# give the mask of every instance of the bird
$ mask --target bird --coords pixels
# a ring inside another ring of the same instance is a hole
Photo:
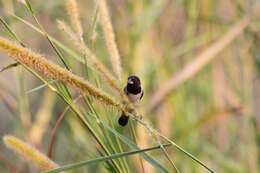
[[[128,97],[131,102],[136,104],[137,103],[142,99],[144,92],[141,85],[141,81],[140,81],[139,77],[138,77],[134,75],[130,75],[128,78],[127,84],[124,89],[124,92]]]
[[[127,96],[130,102],[137,104],[142,98],[144,94],[144,92],[141,85],[141,82],[138,76],[134,75],[130,75],[128,78],[127,84],[124,88],[124,92]],[[124,113],[123,112],[118,120],[118,123],[122,126],[124,126],[128,124],[129,116]]]

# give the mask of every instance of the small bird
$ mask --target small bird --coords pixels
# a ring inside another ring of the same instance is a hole
[[[124,89],[125,94],[126,94],[131,102],[135,104],[139,102],[142,98],[144,93],[141,86],[141,82],[139,78],[140,77],[134,76],[136,75],[132,75],[128,77],[128,81],[127,84]],[[118,123],[122,126],[123,126],[127,125],[129,118],[130,117],[124,114],[126,113],[122,113],[121,117],[119,118]]]
[[[144,93],[141,86],[141,82],[139,78],[140,77],[134,76],[136,75],[132,75],[128,77],[128,81],[126,87],[124,89],[125,94],[128,96],[129,100],[133,103],[138,103],[142,98]]]

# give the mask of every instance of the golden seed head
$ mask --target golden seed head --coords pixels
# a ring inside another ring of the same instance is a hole
[[[111,62],[113,69],[119,80],[121,79],[121,75],[122,71],[121,62],[119,53],[115,39],[115,36],[110,18],[109,12],[106,4],[105,0],[97,0],[97,4],[99,8],[100,20],[99,19],[102,28],[106,43],[107,48],[111,59]]]
[[[66,4],[68,15],[69,15],[71,24],[73,28],[80,38],[82,37],[83,33],[82,25],[81,25],[79,12],[78,8],[78,4],[77,4],[76,0],[67,0],[67,4]]]
[[[12,136],[7,135],[3,137],[3,141],[7,148],[8,148],[17,153],[29,161],[30,161],[33,163],[43,171],[53,169],[58,167],[58,165],[47,157],[47,156],[43,154],[39,151],[30,145],[13,136]]]
[[[24,65],[30,68],[44,76],[48,78],[64,82],[64,83],[73,87],[81,92],[89,95],[107,105],[113,106],[120,110],[122,109],[121,103],[117,102],[114,98],[107,94],[102,90],[96,87],[87,81],[82,78],[63,68],[53,63],[48,60],[42,55],[34,52],[27,48],[22,47],[6,39],[0,37],[0,51],[7,53],[10,57]]]
[[[103,79],[107,82],[109,86],[117,91],[121,95],[123,94],[115,78],[99,59],[84,43],[79,41],[74,33],[71,29],[65,22],[58,20],[58,25],[59,29],[63,30],[69,37],[71,41],[79,50],[82,54],[87,55],[87,56],[86,60],[88,65],[93,69],[100,73]]]

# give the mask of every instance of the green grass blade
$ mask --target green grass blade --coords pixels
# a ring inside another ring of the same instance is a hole
[[[130,126],[130,132],[133,140],[137,145],[137,137],[135,129],[137,128],[134,128],[134,125],[132,121],[131,120],[129,124]],[[138,159],[140,160],[141,168],[142,168],[142,172],[145,173],[144,164],[143,165],[143,160],[139,157]]]
[[[129,155],[139,154],[145,152],[151,151],[154,150],[159,149],[162,147],[160,146],[156,146],[154,147],[150,147],[150,148],[134,150],[132,151],[119,153],[108,156],[101,157],[94,159],[83,161],[71,164],[66,165],[52,170],[46,171],[43,173],[57,173],[62,171],[66,171],[68,170],[80,168],[80,167],[85,166],[89,164],[93,164],[101,162],[110,160],[115,159],[122,157],[131,156]],[[162,146],[167,147],[168,147],[172,144],[165,144]]]
[[[31,14],[35,14],[34,13],[33,9],[29,1],[27,0],[25,0],[25,4],[28,10]]]
[[[102,123],[103,126],[113,134],[116,136],[124,143],[129,147],[134,150],[136,150],[140,149],[134,142],[130,140],[126,137],[122,135],[114,129],[110,127],[106,124],[100,120],[98,119],[95,121],[99,121],[97,122]],[[165,173],[169,173],[169,171],[165,169],[162,165],[145,153],[140,153],[141,156],[148,162],[158,170],[161,172]],[[91,116],[95,118],[94,115],[88,114]]]
[[[100,123],[98,123],[98,125],[103,134],[104,138],[105,139],[107,143],[110,148],[110,149],[113,153],[122,152],[123,152],[123,149],[116,145],[117,144],[111,137],[108,131],[106,131],[105,127]],[[92,103],[90,98],[88,97],[84,97],[84,100],[86,104],[89,109],[89,110],[96,119],[100,119],[100,116],[95,109]],[[125,159],[126,158],[121,158],[123,159],[119,159],[118,161],[122,167],[124,173],[131,172]]]
[[[14,31],[13,33],[13,31],[7,22],[1,17],[0,16],[0,21],[11,36],[14,40],[18,41],[20,45],[23,45],[21,46],[25,47],[24,43],[22,43],[22,42],[16,34]]]
[[[77,53],[66,46],[54,38],[49,35],[49,39],[53,42],[60,48],[64,51],[68,53],[71,57],[78,61],[82,63],[84,63],[84,61]],[[40,29],[29,22],[14,14],[12,14],[13,17],[19,21],[23,23],[31,28],[41,34],[44,35],[44,32]]]
[[[58,55],[59,58],[62,62],[68,71],[69,70],[71,69],[68,66],[68,64],[62,54],[59,50],[51,40],[49,37],[48,33],[46,31],[42,25],[41,25],[34,12],[31,4],[29,1],[30,0],[26,0],[26,6],[31,15],[35,21],[41,29],[41,30],[44,34],[44,35],[57,55]]]
[[[171,159],[165,148],[162,144],[159,139],[156,139],[156,140],[160,147],[165,156],[172,166],[174,170],[178,173],[180,173],[180,172],[177,167]]]
[[[47,85],[55,82],[57,81],[55,80],[50,80],[52,81],[48,81],[48,83],[44,83],[26,92],[26,94],[29,94],[37,91],[47,86],[49,86]]]
[[[205,168],[209,171],[213,173],[215,172],[204,163],[198,159],[198,158],[191,154],[187,151],[168,138],[164,136],[157,132],[159,136],[163,138],[164,139],[169,142],[180,151],[186,155],[199,164]]]
[[[186,155],[199,164],[205,168],[209,171],[213,173],[215,172],[204,163],[197,158],[193,155],[184,149],[180,146],[178,145],[167,137],[163,135],[155,129],[151,127],[147,124],[141,120],[137,118],[132,117],[135,118],[133,119],[137,121],[145,127],[146,127],[148,131],[152,133],[154,135],[160,137],[170,143],[180,151]]]

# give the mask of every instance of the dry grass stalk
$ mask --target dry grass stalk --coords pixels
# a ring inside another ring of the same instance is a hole
[[[99,9],[99,20],[100,24],[101,24],[105,39],[107,48],[110,56],[113,69],[118,78],[121,79],[121,75],[122,71],[121,62],[119,53],[115,39],[115,36],[110,18],[109,12],[106,4],[105,0],[97,0],[97,4]]]
[[[29,107],[29,101],[27,95],[26,96],[25,92],[24,69],[21,68],[23,67],[17,67],[15,70],[18,81],[19,86],[18,84],[17,88],[19,92],[18,96],[19,103],[18,101],[19,110],[19,114],[21,121],[22,125],[25,129],[29,129],[31,127],[32,121],[32,116]]]
[[[51,118],[51,116],[52,110],[54,105],[55,97],[54,93],[49,90],[46,90],[44,94],[43,101],[35,117],[36,117],[36,119],[32,125],[28,135],[29,140],[33,145],[38,147],[39,146],[41,145],[43,136],[45,132],[48,128],[49,122]]]
[[[58,27],[62,30],[68,35],[72,42],[79,50],[83,54],[87,56],[86,60],[87,60],[89,66],[93,69],[100,73],[102,78],[103,79],[114,89],[122,96],[123,94],[121,89],[114,77],[110,72],[99,59],[84,43],[85,42],[80,42],[78,41],[76,36],[73,32],[68,25],[67,25],[62,21],[58,21]]]
[[[118,102],[112,97],[107,94],[102,90],[97,88],[87,81],[82,78],[59,66],[49,61],[43,56],[40,54],[34,52],[27,48],[22,47],[6,39],[0,37],[0,51],[3,52],[7,53],[10,57],[24,65],[32,69],[46,77],[52,79],[64,82],[64,83],[69,85],[75,88],[84,93],[89,95],[107,105],[113,106],[119,109],[120,110],[122,110],[122,105]]]
[[[6,90],[1,87],[0,88],[0,99],[7,109],[14,115],[18,114],[17,113],[18,106],[17,103],[16,99],[15,99],[10,93],[6,92]]]
[[[186,81],[190,79],[196,75],[199,71],[213,59],[215,58],[217,54],[225,48],[240,35],[243,33],[244,29],[248,26],[250,22],[248,17],[246,17],[242,19],[237,23],[223,36],[217,41],[210,46],[204,51],[196,57],[195,56],[194,61],[193,61],[187,65],[180,71],[176,74],[173,75],[169,80],[162,84],[155,94],[151,97],[151,101],[148,108],[148,111],[151,111],[158,107],[169,94],[178,87]]]
[[[227,82],[225,80],[225,71],[223,66],[224,62],[220,59],[216,59],[212,67],[213,77],[212,75],[213,81],[213,94],[215,106],[216,108],[221,110],[225,109],[226,105],[225,100],[226,100],[225,96],[227,93],[226,89],[228,86]],[[222,151],[226,147],[228,139],[228,131],[227,127],[228,121],[228,116],[222,116],[222,118],[219,118],[218,121],[215,122],[217,126],[216,133],[216,135],[218,146]],[[221,113],[220,115],[217,116],[221,116]]]
[[[95,43],[98,35],[97,30],[97,23],[99,19],[98,9],[98,5],[96,4],[96,0],[94,3],[94,8],[93,13],[91,17],[91,28],[90,35],[90,39],[93,45],[94,41]]]
[[[13,136],[10,136],[8,135],[3,137],[4,145],[5,143],[6,147],[17,153],[32,163],[33,163],[42,170],[44,171],[56,168],[59,166],[56,163],[51,160],[46,156],[36,149],[30,145]]]
[[[5,12],[10,13],[14,13],[14,2],[12,1],[6,1],[2,0],[2,8]]]
[[[70,18],[71,25],[75,31],[78,35],[79,39],[82,39],[83,31],[82,26],[80,21],[80,17],[78,7],[76,0],[67,0],[67,4],[66,5],[68,14]]]
[[[150,137],[148,133],[147,134],[147,130],[146,127],[141,126],[137,126],[136,129],[138,136],[137,142],[138,146],[142,147],[141,148],[149,146],[150,140],[149,142],[149,137]],[[146,173],[147,172],[151,173],[155,173],[155,170],[153,166],[147,162],[142,160],[142,166],[144,167],[137,166],[140,165],[140,161],[139,159],[135,159],[134,164],[136,164],[137,169],[138,167],[138,172],[142,172]]]

